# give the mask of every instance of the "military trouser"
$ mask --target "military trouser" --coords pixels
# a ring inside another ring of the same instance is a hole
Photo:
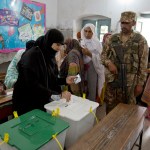
[[[124,99],[125,99],[121,88],[117,88],[111,87],[112,86],[108,83],[107,83],[105,95],[105,99],[104,100],[106,103],[106,113],[108,113],[116,106],[120,103],[125,103]],[[134,95],[134,87],[132,87],[133,89],[131,90],[131,87],[127,87],[127,96],[128,98],[127,103],[130,104],[136,104],[136,97]]]

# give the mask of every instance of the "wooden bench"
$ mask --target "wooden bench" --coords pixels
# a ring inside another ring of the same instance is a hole
[[[142,141],[143,125],[145,117],[146,108],[135,105],[120,104],[115,108],[101,121],[96,125],[95,125],[93,129],[78,140],[69,150],[128,150],[132,149],[136,142],[139,136],[140,140],[138,145],[139,149],[141,149]]]
[[[4,81],[6,74],[7,73],[0,73],[0,80],[3,80]]]
[[[0,120],[4,119],[13,114],[12,103],[12,95],[13,89],[8,89],[10,90],[6,90],[7,94],[8,95],[0,95]]]

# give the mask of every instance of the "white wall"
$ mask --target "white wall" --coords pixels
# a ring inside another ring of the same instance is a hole
[[[138,19],[137,23],[141,23],[139,24],[141,25],[139,31],[146,39],[148,43],[148,44],[150,48],[150,28],[149,30],[150,26],[150,18],[141,18],[143,17],[139,18]]]
[[[56,28],[57,26],[57,17],[58,19],[57,15],[58,11],[57,10],[57,0],[34,0],[34,1],[46,4],[46,27],[49,28],[54,28],[52,27]]]
[[[82,17],[94,15],[104,16],[110,18],[111,18],[111,30],[117,33],[120,29],[119,20],[121,12],[129,10],[134,11],[138,14],[136,15],[139,16],[141,12],[143,12],[150,11],[150,0],[74,0],[76,1],[68,0],[33,0],[38,2],[45,3],[46,5],[46,26],[47,28],[51,28],[55,27],[71,33],[72,35],[72,29],[73,31],[73,35],[75,38],[77,31],[81,30]]]
[[[139,15],[140,12],[146,11],[150,11],[150,0],[73,0],[58,0],[58,9],[57,7],[58,13],[58,26],[59,28],[68,29],[72,29],[74,20],[77,20],[82,17],[80,16],[96,15],[100,15],[108,17],[112,19],[112,27],[111,27],[113,31],[117,29],[115,28],[118,28],[117,23],[120,17],[120,14],[121,12],[129,10],[134,11]]]
[[[112,19],[111,26],[112,31],[116,31],[118,27],[118,23],[120,16],[121,12],[129,10],[134,11],[139,15],[141,12],[150,11],[150,0],[74,0],[76,1],[68,0],[33,0],[38,2],[45,3],[46,5],[46,27],[50,28],[55,27],[57,27],[61,29],[73,29],[74,23],[74,22],[79,21],[81,21],[80,18],[85,16],[94,15],[100,15],[108,17]]]

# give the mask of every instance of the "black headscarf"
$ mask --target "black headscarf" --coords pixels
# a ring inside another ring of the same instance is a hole
[[[63,44],[64,40],[64,36],[63,35],[59,30],[55,29],[51,29],[49,30],[48,30],[46,34],[43,36],[39,37],[36,41],[34,45],[37,46],[39,46],[46,60],[47,61],[52,58],[54,58],[57,51],[53,50],[51,46],[52,46],[53,43],[58,43]]]
[[[34,40],[28,40],[30,41],[26,42],[26,50],[28,50],[34,46],[35,42]]]

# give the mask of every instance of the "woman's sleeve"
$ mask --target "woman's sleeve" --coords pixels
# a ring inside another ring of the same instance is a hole
[[[13,87],[16,82],[18,78],[18,72],[17,65],[20,60],[21,57],[25,50],[24,49],[17,52],[17,53],[12,60],[8,67],[4,83],[8,89],[10,88],[14,88]]]
[[[11,88],[13,88],[14,85],[17,80],[18,76],[17,64],[17,60],[15,56],[8,67],[5,79],[4,83],[8,89]]]

